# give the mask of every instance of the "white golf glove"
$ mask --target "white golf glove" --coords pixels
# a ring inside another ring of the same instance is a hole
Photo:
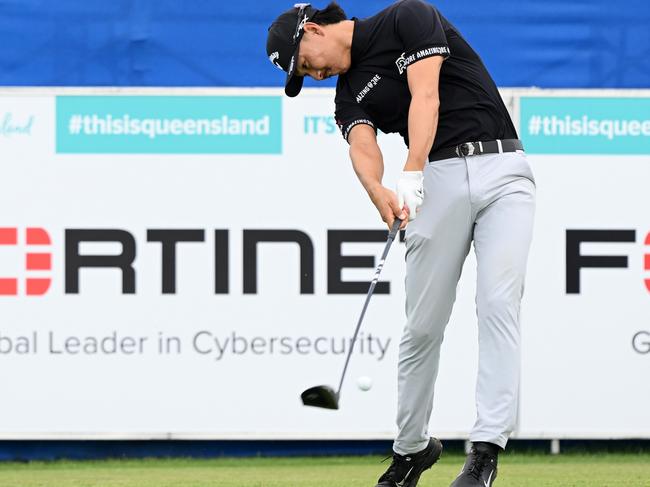
[[[398,203],[401,210],[405,204],[409,209],[409,221],[416,219],[416,211],[423,201],[423,171],[403,171],[397,183],[397,189]]]

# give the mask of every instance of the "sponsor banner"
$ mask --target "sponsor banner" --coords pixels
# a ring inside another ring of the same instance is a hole
[[[350,166],[347,146],[332,118],[333,90],[306,90],[296,99],[280,98],[281,89],[264,96],[215,91],[199,96],[96,95],[0,96],[14,126],[26,127],[32,116],[31,134],[0,135],[4,184],[0,196],[0,380],[4,386],[0,438],[392,438],[395,432],[398,347],[404,323],[404,241],[394,243],[367,313],[342,392],[342,409],[336,412],[302,407],[298,394],[317,384],[336,385],[387,232]],[[537,182],[537,215],[522,314],[522,383],[518,437],[650,437],[648,373],[650,368],[650,230],[645,212],[650,202],[645,186],[650,177],[650,157],[533,154],[529,157]],[[119,152],[110,152],[103,139],[83,134],[78,151],[69,139],[59,146],[61,130],[68,130],[71,116],[188,117],[204,114],[194,105],[184,111],[166,100],[200,99],[214,116],[244,116],[232,106],[250,107],[249,117],[270,116],[272,132],[280,135],[276,152],[254,154],[255,137],[248,138],[249,153],[190,153],[187,144],[199,135],[180,135],[177,153],[166,135],[125,134]],[[441,437],[465,438],[474,423],[478,338],[475,305],[476,259],[470,251],[458,288],[456,303],[445,333],[430,431]],[[384,184],[393,188],[408,153],[398,135],[378,134],[385,162]],[[373,387],[365,393],[354,384],[360,375],[373,378]],[[159,103],[159,110],[139,108],[144,99]],[[263,99],[278,101],[277,111],[263,105]]]
[[[650,197],[646,188],[650,175],[650,156],[607,156],[530,155],[537,184],[536,224],[531,248],[522,317],[523,348],[522,353],[522,388],[519,432],[529,437],[618,438],[650,437],[650,421],[642,405],[650,404],[650,388],[646,387],[650,366],[650,355],[644,342],[650,321],[650,289],[647,284],[650,277],[650,228],[645,210],[650,204]]]
[[[650,154],[650,97],[573,97],[569,96],[557,97],[534,97],[522,96],[520,103],[520,132],[527,152],[531,154],[613,154],[646,155]]]
[[[185,96],[58,96],[56,102],[56,147],[58,153],[166,154],[279,154],[282,150],[281,98],[276,96],[221,97]]]

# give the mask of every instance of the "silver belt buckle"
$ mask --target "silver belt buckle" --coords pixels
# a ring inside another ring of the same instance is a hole
[[[456,154],[460,157],[465,157],[474,155],[475,151],[475,147],[473,143],[469,142],[468,143],[464,143],[457,146],[456,149]]]

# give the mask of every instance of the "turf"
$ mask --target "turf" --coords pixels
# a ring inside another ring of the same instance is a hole
[[[373,487],[378,476],[388,466],[375,457],[348,457],[344,458],[270,458],[202,460],[188,459],[165,459],[90,461],[75,462],[67,461],[18,463],[0,463],[0,486],[41,487],[106,487],[291,487]],[[650,487],[650,454],[556,455],[502,455],[496,487],[619,487]],[[418,487],[448,487],[459,470],[463,460],[461,456],[445,455],[435,467],[423,475]]]

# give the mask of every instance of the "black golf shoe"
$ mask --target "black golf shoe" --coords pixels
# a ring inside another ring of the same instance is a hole
[[[497,467],[498,453],[501,448],[494,444],[485,442],[474,442],[464,465],[459,475],[450,487],[491,487],[497,476]]]
[[[433,466],[440,457],[443,448],[441,442],[435,438],[431,438],[427,447],[423,450],[417,453],[409,455],[400,455],[393,452],[392,462],[388,469],[379,479],[376,487],[415,487],[422,473]]]

